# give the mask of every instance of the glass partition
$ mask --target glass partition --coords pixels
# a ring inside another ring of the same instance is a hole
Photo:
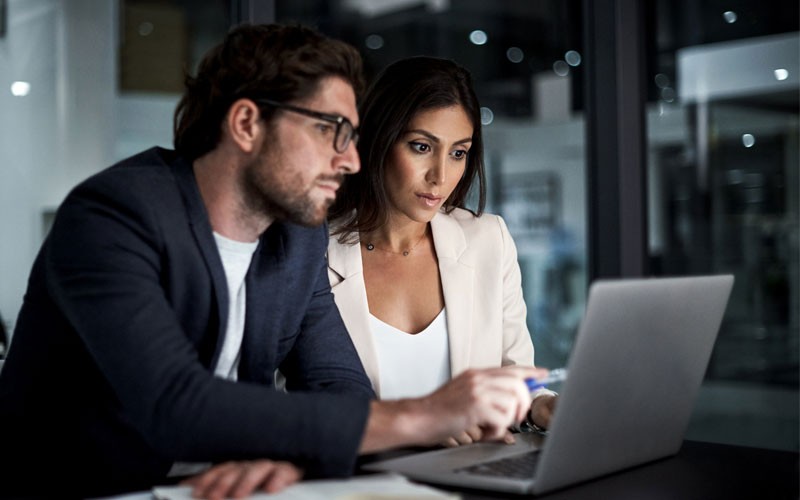
[[[737,2],[724,8],[719,2],[658,2],[654,37],[657,41],[649,82],[652,99],[648,106],[649,146],[650,255],[654,274],[666,275],[732,273],[735,283],[688,436],[700,439],[797,450],[798,446],[798,356],[800,296],[798,186],[798,104],[800,68],[797,2]]]

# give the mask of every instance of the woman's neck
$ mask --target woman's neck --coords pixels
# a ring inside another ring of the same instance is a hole
[[[429,233],[429,223],[422,223],[414,221],[409,221],[402,223],[390,220],[384,225],[368,233],[362,233],[360,236],[361,243],[366,246],[368,250],[377,249],[393,253],[401,254],[411,251],[418,246],[425,240]],[[375,248],[369,248],[370,245]]]

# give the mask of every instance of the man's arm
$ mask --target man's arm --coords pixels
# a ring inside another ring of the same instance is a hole
[[[288,390],[307,390],[356,394],[372,399],[375,395],[334,300],[327,274],[327,262],[322,253],[327,248],[328,232],[325,226],[319,231],[321,248],[313,294],[308,305],[305,309],[302,324],[293,347],[279,368],[286,377]]]
[[[507,427],[522,420],[530,404],[530,395],[523,379],[530,377],[542,377],[547,371],[523,367],[508,367],[480,370],[468,370],[426,397],[391,401],[373,401],[370,405],[370,414],[360,449],[360,453],[370,453],[400,447],[438,444],[446,438],[473,427],[481,428],[484,440],[499,439],[505,436]],[[215,500],[234,495],[245,496],[256,490],[277,491],[300,479],[303,472],[291,465],[262,460],[249,462],[231,462],[219,465],[189,481],[195,488],[193,492],[196,496]]]
[[[524,382],[525,378],[538,377],[547,371],[529,367],[505,367],[479,370],[469,370],[459,375],[430,395],[420,398],[391,401],[373,401],[370,406],[370,415],[360,449],[360,453],[370,453],[396,447],[433,445],[443,442],[448,438],[476,427],[481,428],[483,440],[499,440],[504,438],[508,427],[523,421],[531,404],[530,394]]]

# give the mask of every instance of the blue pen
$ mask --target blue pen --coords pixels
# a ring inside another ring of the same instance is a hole
[[[525,379],[526,384],[531,392],[538,389],[543,388],[550,384],[563,381],[567,378],[567,370],[563,368],[550,370],[548,376],[542,379],[529,378]]]

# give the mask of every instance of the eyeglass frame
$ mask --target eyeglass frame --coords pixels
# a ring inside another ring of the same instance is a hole
[[[297,106],[268,99],[253,99],[258,104],[264,104],[321,120],[329,123],[336,124],[336,128],[333,139],[333,147],[336,152],[341,154],[345,152],[349,146],[351,142],[357,143],[359,136],[359,131],[348,118],[340,115],[320,112]],[[337,140],[346,123],[351,131],[345,142],[341,150],[337,146]]]

